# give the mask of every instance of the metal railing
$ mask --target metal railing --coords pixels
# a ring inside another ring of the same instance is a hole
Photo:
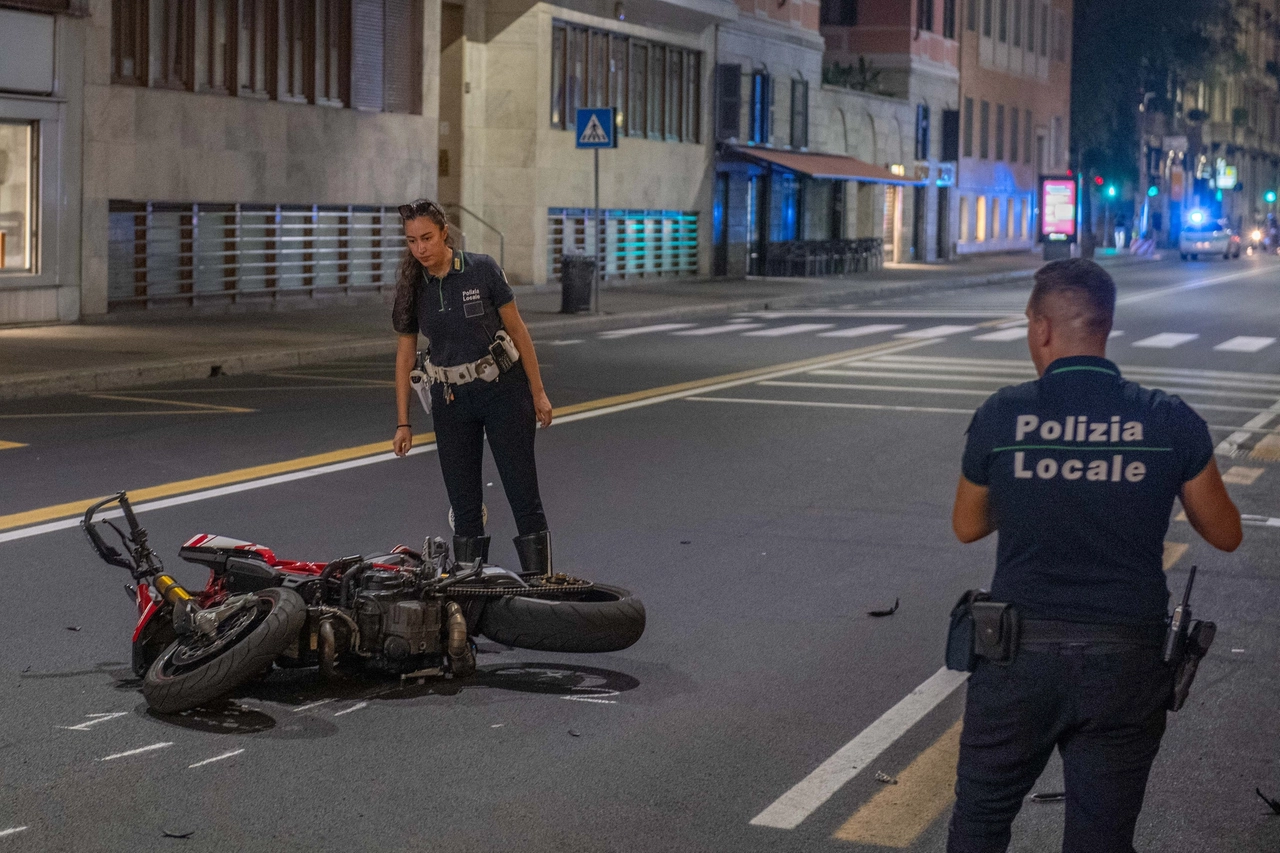
[[[271,300],[292,297],[379,291],[393,287],[404,240],[395,208],[364,206],[310,206],[136,202],[112,201],[109,210],[108,308]]]
[[[696,212],[664,210],[630,210],[602,209],[594,241],[591,236],[593,209],[551,208],[548,212],[548,281],[559,281],[560,261],[565,254],[595,255],[597,244],[600,248],[601,276],[608,279],[620,279],[693,276],[698,274],[698,242],[699,218]]]
[[[471,217],[482,226],[497,234],[499,245],[499,266],[505,270],[505,240],[503,232],[495,226],[461,204],[448,203],[441,205],[447,212],[458,211]],[[464,252],[466,249],[465,230],[462,234]],[[461,224],[459,217],[454,217],[455,221]]]

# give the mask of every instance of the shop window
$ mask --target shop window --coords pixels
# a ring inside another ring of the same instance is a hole
[[[112,83],[145,86],[148,81],[148,6],[144,3],[127,0],[112,0]]]
[[[770,205],[769,242],[782,242],[800,239],[799,216],[801,202],[800,181],[794,173],[775,170],[772,175],[769,190]]]
[[[34,208],[35,171],[34,154],[36,135],[36,124],[29,122],[0,121],[0,274],[19,272],[34,273],[34,228],[37,221]]]
[[[973,147],[974,135],[974,100],[970,97],[965,97],[963,107],[963,155],[966,157],[972,157],[974,153]]]
[[[804,149],[808,147],[808,127],[809,119],[808,82],[804,80],[791,80],[791,115],[790,144],[793,149]]]
[[[997,105],[996,109],[994,135],[994,160],[999,161],[1004,160],[1005,148],[1005,105]]]
[[[820,9],[820,21],[821,25],[838,26],[857,26],[858,20],[858,5],[857,0],[821,0]]]

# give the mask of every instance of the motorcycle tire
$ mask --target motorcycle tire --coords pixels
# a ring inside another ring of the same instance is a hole
[[[223,643],[212,654],[187,664],[182,663],[182,658],[200,651],[192,646],[190,638],[182,638],[173,643],[153,662],[144,679],[143,694],[148,706],[157,713],[170,714],[191,709],[221,697],[270,667],[274,660],[301,630],[306,618],[306,604],[296,592],[282,588],[270,588],[256,592],[259,600],[257,611],[243,620],[229,619],[225,624],[227,630],[214,641]]]
[[[542,651],[569,653],[596,653],[618,651],[633,645],[642,635],[647,620],[642,602],[625,589],[597,584],[587,591],[569,598],[548,599],[517,596],[506,596],[488,602],[479,619],[479,631],[490,640],[509,646]]]

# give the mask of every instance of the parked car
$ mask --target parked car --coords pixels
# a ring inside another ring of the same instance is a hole
[[[1194,210],[1189,214],[1179,238],[1179,252],[1182,260],[1197,260],[1201,254],[1209,255],[1218,254],[1225,259],[1238,258],[1241,252],[1241,239],[1239,233],[1225,220],[1214,220],[1202,211]]]

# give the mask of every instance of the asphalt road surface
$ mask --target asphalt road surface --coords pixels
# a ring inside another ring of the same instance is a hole
[[[961,591],[990,580],[995,538],[966,548],[951,537],[949,513],[968,416],[989,392],[1033,376],[1019,321],[1029,287],[1022,283],[791,312],[765,312],[537,342],[558,422],[538,435],[539,469],[559,568],[637,591],[648,607],[648,631],[621,654],[569,656],[520,651],[483,641],[476,678],[413,684],[357,675],[335,689],[306,672],[276,672],[222,704],[170,718],[148,713],[128,666],[133,607],[122,591],[126,573],[97,562],[74,523],[78,502],[127,487],[138,498],[154,544],[184,581],[199,585],[203,573],[176,560],[177,545],[195,533],[221,533],[269,545],[284,557],[322,560],[447,534],[447,504],[431,444],[401,460],[386,457],[395,421],[389,358],[352,361],[282,372],[0,404],[0,639],[0,850],[866,851],[943,850],[964,689],[960,677],[940,671],[946,614]],[[1120,303],[1110,354],[1132,379],[1180,393],[1210,422],[1231,492],[1250,521],[1238,552],[1217,554],[1175,515],[1165,551],[1172,588],[1197,564],[1196,615],[1217,620],[1220,632],[1186,709],[1172,716],[1138,828],[1138,850],[1280,850],[1280,822],[1253,793],[1256,786],[1280,798],[1280,664],[1280,263],[1259,258],[1228,262],[1166,262],[1119,267]],[[1029,803],[1016,823],[1013,851],[1054,851],[1060,843],[1062,805]],[[514,563],[513,526],[495,471],[486,468],[495,562]],[[1035,790],[1061,790],[1060,768],[1052,763]],[[899,600],[894,616],[868,617]]]

